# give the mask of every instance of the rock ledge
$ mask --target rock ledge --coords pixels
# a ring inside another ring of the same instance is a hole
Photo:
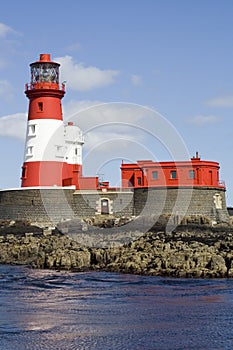
[[[85,246],[70,237],[55,230],[44,230],[29,226],[17,228],[12,226],[0,231],[0,264],[15,264],[28,265],[34,268],[77,271],[96,270],[102,270],[115,272],[141,274],[146,275],[202,278],[207,277],[218,278],[233,277],[233,227],[219,227],[213,228],[206,226],[179,226],[174,232],[166,233],[161,228],[145,234],[137,238],[126,244],[104,248]]]

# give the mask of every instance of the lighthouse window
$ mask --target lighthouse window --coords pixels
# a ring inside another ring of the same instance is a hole
[[[195,171],[194,170],[190,170],[189,173],[189,175],[190,179],[194,179],[195,177]]]
[[[138,185],[141,185],[141,178],[139,176],[137,179]]]
[[[32,135],[36,134],[35,133],[35,125],[29,125],[29,131],[28,132],[29,136]]]
[[[177,177],[177,172],[174,170],[173,169],[170,173],[170,178],[172,179],[176,179]]]
[[[159,179],[158,178],[158,171],[153,171],[152,174],[152,178],[155,180]]]
[[[63,146],[61,145],[57,145],[55,146],[56,148],[56,157],[63,158],[64,156]]]
[[[43,110],[43,102],[38,102],[38,108],[41,113]]]
[[[27,168],[28,167],[24,166],[22,168],[22,178],[25,179],[26,178],[26,174]]]
[[[32,155],[33,151],[33,146],[29,146],[27,149],[27,155]]]

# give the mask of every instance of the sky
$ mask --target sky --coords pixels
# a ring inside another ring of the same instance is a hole
[[[135,161],[141,159],[151,159],[157,161],[189,159],[198,151],[201,159],[220,162],[220,179],[225,181],[227,189],[226,196],[228,206],[233,206],[233,170],[231,149],[233,149],[233,23],[232,19],[233,2],[229,0],[122,0],[115,1],[95,0],[41,1],[37,2],[8,0],[1,3],[0,28],[0,156],[1,163],[0,188],[16,188],[20,186],[21,167],[23,163],[28,101],[24,93],[25,83],[30,82],[29,64],[39,59],[40,53],[50,53],[53,60],[60,63],[60,81],[66,83],[66,93],[62,102],[64,121],[74,120],[84,132],[85,144],[83,149],[84,175],[98,175],[104,180],[110,180],[111,185],[119,185],[120,177],[120,165],[122,161]]]

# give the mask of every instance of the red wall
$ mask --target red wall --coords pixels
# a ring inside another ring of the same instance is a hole
[[[21,179],[22,179],[21,187],[28,187],[49,186],[62,186],[62,179],[63,167],[64,163],[60,162],[44,161],[42,162],[38,161],[33,162],[25,162],[23,166],[23,171]]]
[[[78,189],[76,186],[76,189],[85,190],[93,190],[98,188],[98,177],[80,177],[79,180],[79,185]]]
[[[224,184],[219,182],[219,163],[210,161],[203,161],[198,158],[193,158],[189,161],[167,162],[139,161],[134,164],[122,164],[121,168],[122,182],[122,188],[135,187],[145,187],[168,186],[208,186],[225,188]],[[191,178],[193,174],[194,178]]]

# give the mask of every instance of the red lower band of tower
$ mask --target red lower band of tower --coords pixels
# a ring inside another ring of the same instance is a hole
[[[37,161],[33,162],[24,162],[22,169],[22,176],[21,178],[22,182],[21,187],[30,187],[65,186],[75,186],[77,190],[79,187],[79,178],[82,174],[82,166],[78,164],[68,164],[64,162],[48,161]]]

